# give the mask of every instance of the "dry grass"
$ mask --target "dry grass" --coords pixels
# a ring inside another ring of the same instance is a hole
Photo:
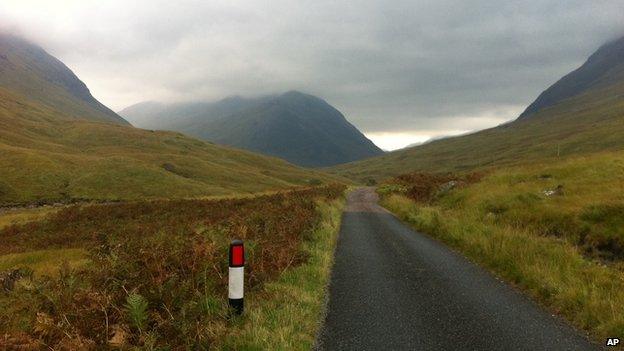
[[[311,240],[305,242],[303,250],[309,257],[306,263],[296,268],[285,271],[278,280],[267,284],[263,293],[267,297],[250,301],[250,312],[237,328],[230,333],[219,348],[233,350],[311,350],[321,322],[335,245],[339,228],[344,200],[337,200],[330,203],[319,203],[321,218],[316,228],[311,234]]]
[[[38,347],[96,349],[121,343],[126,347],[188,349],[214,348],[230,332],[246,322],[229,319],[225,296],[227,263],[226,254],[229,240],[234,237],[245,239],[248,258],[246,281],[248,296],[253,303],[260,303],[265,299],[280,299],[282,295],[273,295],[270,283],[289,279],[289,273],[300,268],[307,272],[320,268],[314,248],[317,243],[319,232],[314,231],[325,212],[318,212],[318,203],[338,198],[344,190],[344,186],[329,186],[242,199],[154,201],[67,207],[42,221],[7,227],[0,231],[5,268],[19,268],[28,278],[22,279],[15,290],[7,294],[0,294],[0,308],[10,318],[0,319],[0,348],[27,345]],[[83,249],[88,251],[89,265],[62,264],[56,276],[42,277],[39,273],[56,268],[57,261],[66,261],[72,255],[81,261]],[[290,302],[296,304],[308,304],[309,326],[317,322],[310,296]],[[305,326],[308,339],[315,331]],[[299,276],[300,282],[316,278]]]
[[[399,191],[386,193],[382,204],[418,229],[438,238],[525,290],[552,310],[561,314],[577,326],[587,331],[598,341],[621,334],[624,328],[624,268],[621,243],[624,239],[622,208],[624,208],[624,152],[599,154],[552,163],[536,164],[493,171],[479,182],[444,194],[429,203],[419,203],[408,198]],[[546,195],[545,191],[559,188],[563,190],[559,194]]]

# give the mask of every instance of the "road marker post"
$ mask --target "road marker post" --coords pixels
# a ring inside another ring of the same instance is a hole
[[[244,268],[245,260],[244,245],[243,241],[237,239],[230,242],[229,255],[228,288],[229,305],[233,310],[235,314],[240,315],[244,312]]]

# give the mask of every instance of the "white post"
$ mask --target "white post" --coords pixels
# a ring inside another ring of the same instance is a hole
[[[229,305],[234,311],[238,315],[242,314],[244,309],[244,266],[245,262],[244,245],[242,240],[233,240],[230,245],[229,254],[228,291]]]

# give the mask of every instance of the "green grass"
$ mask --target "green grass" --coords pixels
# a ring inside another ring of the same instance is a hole
[[[0,210],[0,229],[6,226],[26,223],[43,219],[46,216],[58,210],[57,208],[46,206],[47,207],[11,209],[4,211]]]
[[[621,334],[624,329],[624,272],[622,212],[624,205],[624,152],[614,152],[574,158],[552,163],[548,162],[500,169],[491,172],[480,181],[438,196],[428,202],[417,202],[406,197],[404,187],[388,187],[383,198],[383,205],[416,228],[438,238],[527,292],[553,311],[562,315],[578,327],[587,331],[596,341],[603,342],[603,338]],[[544,191],[555,189],[563,185],[563,194],[547,196]]]
[[[557,105],[539,112],[527,119],[468,135],[440,140],[412,148],[389,153],[383,156],[341,165],[328,169],[332,173],[363,182],[369,179],[379,180],[410,172],[460,172],[491,169],[503,166],[521,165],[530,162],[555,162],[560,159],[592,154],[596,152],[622,150],[624,137],[624,82],[617,83],[592,90],[584,94],[567,100]]]
[[[67,262],[71,268],[76,269],[81,268],[89,263],[87,250],[78,248],[76,249],[61,249],[39,250],[21,253],[0,255],[0,272],[20,268],[27,268],[33,271],[34,275],[43,276],[45,275],[52,276],[58,275],[60,266],[64,263]]]
[[[330,203],[320,203],[318,208],[321,214],[321,218],[317,227],[303,245],[309,258],[305,264],[285,271],[277,280],[266,285],[263,293],[264,299],[246,299],[248,306],[248,312],[238,327],[228,334],[221,348],[232,350],[309,350],[313,347],[316,335],[322,322],[328,285],[334,250],[340,222],[344,200],[336,200]]]
[[[19,38],[6,33],[0,33],[0,54],[3,58],[0,62],[0,88],[7,88],[34,101],[39,104],[52,107],[61,112],[68,118],[79,119],[87,119],[112,122],[122,124],[128,123],[93,98],[86,87],[72,72],[59,61],[48,54],[42,49]]]
[[[294,166],[279,159],[200,141],[174,132],[155,132],[126,126],[66,118],[62,113],[0,88],[0,203],[24,203],[40,201],[69,201],[79,199],[114,200],[126,200],[150,198],[173,198],[252,193],[320,183],[344,181],[336,177]]]

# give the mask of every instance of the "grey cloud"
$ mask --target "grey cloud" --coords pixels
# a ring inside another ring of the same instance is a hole
[[[0,10],[0,21],[20,30],[37,41],[75,70],[103,102],[116,109],[144,100],[178,100],[217,99],[231,94],[259,95],[293,89],[305,90],[323,97],[343,111],[355,125],[368,132],[465,129],[450,124],[483,127],[488,123],[506,120],[537,96],[541,90],[578,65],[602,43],[624,33],[624,3],[620,0],[561,0],[501,1],[492,0],[352,1],[177,1],[110,1],[65,8],[62,16],[46,16],[46,6],[27,6],[18,1],[11,1]],[[27,9],[28,16],[11,8]],[[481,115],[484,123],[474,122]]]

